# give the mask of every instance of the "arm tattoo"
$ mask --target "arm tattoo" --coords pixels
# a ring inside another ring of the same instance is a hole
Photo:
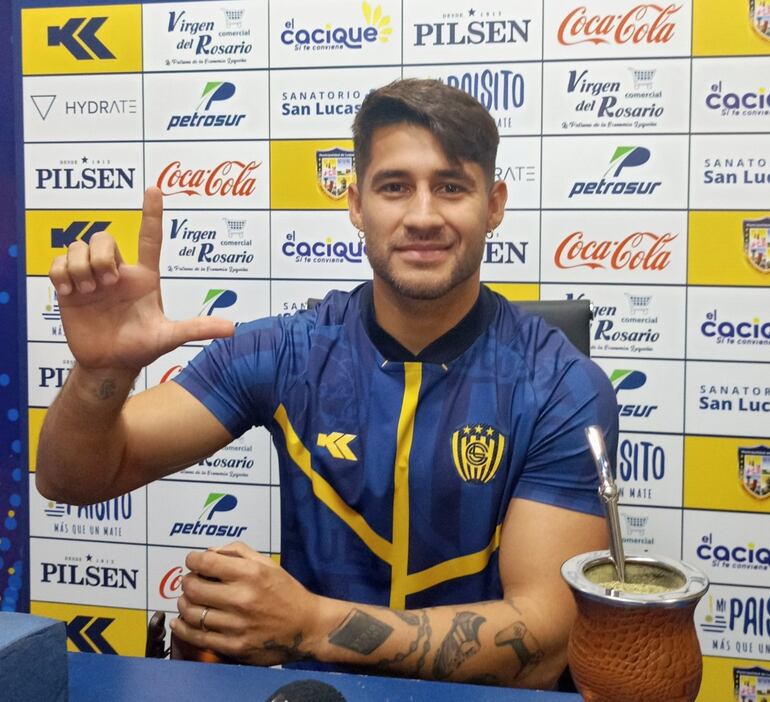
[[[339,627],[329,635],[329,642],[335,645],[363,655],[369,655],[381,645],[393,632],[393,628],[386,624],[358,609],[353,609]]]
[[[521,667],[515,677],[526,675],[537,666],[544,656],[538,642],[528,629],[524,621],[518,621],[498,632],[495,637],[495,642],[498,647],[510,645],[520,662]]]
[[[409,648],[405,651],[397,653],[391,657],[380,660],[375,663],[374,667],[381,670],[389,670],[393,664],[401,663],[414,653],[418,649],[421,639],[427,635],[426,627],[429,628],[427,616],[424,613],[422,619],[416,615],[405,611],[393,610],[393,613],[409,625],[413,627],[417,627],[415,638],[411,641]]]
[[[97,398],[104,400],[109,398],[115,394],[116,384],[114,380],[108,378],[103,381],[97,390]]]
[[[431,637],[432,631],[429,618],[427,612],[423,612],[422,617],[422,621],[425,631],[425,636],[426,636],[421,655],[417,662],[415,672],[415,677],[419,677],[424,665],[427,655],[431,648]]]
[[[478,634],[479,627],[485,622],[486,618],[472,612],[467,611],[456,614],[449,632],[442,643],[434,661],[433,670],[434,677],[439,680],[448,678],[460,665],[479,651],[480,645]]]
[[[311,659],[313,657],[308,653],[301,651],[299,647],[302,642],[303,638],[302,634],[298,632],[295,636],[291,644],[282,644],[272,639],[264,642],[262,646],[264,650],[281,652],[287,656],[290,661]]]

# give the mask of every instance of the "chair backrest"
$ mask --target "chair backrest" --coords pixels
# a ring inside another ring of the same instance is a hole
[[[577,300],[550,300],[528,301],[511,301],[516,305],[526,311],[540,316],[549,324],[560,329],[575,347],[587,356],[590,356],[590,324],[593,316],[590,301],[583,299]],[[321,300],[317,298],[308,298],[306,308],[311,309],[317,305]]]

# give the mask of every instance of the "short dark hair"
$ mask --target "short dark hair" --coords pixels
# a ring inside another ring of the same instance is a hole
[[[430,131],[441,145],[448,159],[453,162],[469,161],[480,164],[490,186],[494,179],[494,171],[499,135],[494,119],[478,101],[463,91],[433,79],[401,79],[393,82],[368,94],[364,100],[354,120],[353,129],[356,175],[360,183],[370,162],[372,137],[377,128],[404,122],[421,126]]]

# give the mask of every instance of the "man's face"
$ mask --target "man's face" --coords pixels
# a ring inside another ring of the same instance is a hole
[[[439,299],[461,284],[477,285],[486,232],[497,227],[502,218],[506,197],[506,187],[501,181],[489,188],[480,165],[472,162],[451,163],[435,138],[426,128],[406,123],[377,128],[373,136],[370,161],[362,181],[349,189],[350,216],[354,226],[365,233],[367,254],[376,278],[402,297],[426,300]]]

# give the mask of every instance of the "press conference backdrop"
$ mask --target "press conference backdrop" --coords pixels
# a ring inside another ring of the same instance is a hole
[[[263,552],[280,553],[277,464],[264,429],[253,429],[220,452],[165,480],[102,504],[82,508],[46,500],[34,488],[35,455],[41,422],[72,365],[47,269],[68,244],[106,230],[116,238],[126,259],[134,262],[143,188],[156,184],[165,194],[162,290],[168,316],[221,315],[238,323],[268,314],[290,315],[332,288],[350,289],[371,276],[364,249],[346,214],[346,189],[355,177],[349,125],[367,92],[399,77],[435,77],[475,95],[496,119],[501,136],[496,176],[507,183],[510,195],[505,220],[486,243],[481,276],[511,299],[590,298],[596,306],[591,352],[618,392],[621,431],[618,467],[626,548],[682,558],[707,572],[714,585],[695,613],[705,660],[702,700],[764,700],[770,693],[770,226],[770,2],[766,0],[704,0],[646,3],[632,0],[246,1],[79,5],[59,2],[15,2],[21,45],[21,103],[28,343],[30,584],[32,612],[66,620],[72,650],[141,655],[148,609],[174,612],[186,550],[242,539]],[[200,349],[192,343],[161,358],[141,372],[136,391],[171,380]],[[337,546],[321,542],[310,546],[324,551]]]

